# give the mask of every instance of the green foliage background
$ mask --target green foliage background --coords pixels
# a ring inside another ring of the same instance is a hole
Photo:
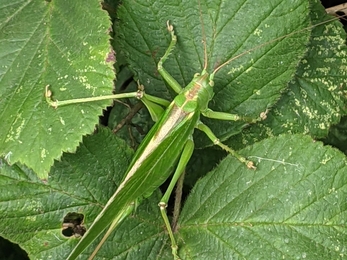
[[[111,94],[116,80],[116,92],[136,90],[132,76],[146,86],[146,92],[170,100],[175,96],[156,71],[156,65],[171,40],[165,25],[168,19],[173,26],[178,37],[178,44],[164,66],[182,86],[188,84],[195,72],[201,72],[204,62],[204,40],[207,47],[208,68],[210,72],[225,61],[241,54],[216,74],[214,99],[210,103],[211,109],[255,117],[269,108],[268,119],[251,127],[242,122],[223,122],[203,119],[224,142],[258,164],[256,172],[248,170],[234,158],[213,147],[207,138],[196,131],[194,138],[197,149],[187,168],[185,187],[188,193],[180,215],[176,234],[182,259],[298,259],[343,259],[346,255],[346,157],[341,151],[345,152],[346,78],[346,58],[345,35],[339,22],[323,22],[330,19],[316,1],[293,1],[290,7],[286,1],[208,1],[125,1],[121,4],[111,1],[103,3],[103,10],[99,1],[33,1],[23,0],[12,3],[0,0],[0,113],[1,117],[0,140],[0,236],[20,245],[32,259],[65,259],[77,242],[77,238],[62,236],[62,220],[68,212],[79,212],[85,215],[84,224],[87,229],[119,185],[135,148],[152,124],[145,110],[135,113],[131,121],[116,136],[111,131],[136,105],[136,101],[122,101],[126,107],[116,102],[104,127],[96,127],[100,116],[111,101],[103,101],[53,108],[47,105],[44,95],[45,86],[49,85],[55,99],[61,100]],[[170,246],[157,206],[162,194],[158,188],[114,233],[101,249],[97,259],[171,259]],[[80,259],[85,259],[93,250],[92,245]],[[315,140],[336,145],[340,151]]]

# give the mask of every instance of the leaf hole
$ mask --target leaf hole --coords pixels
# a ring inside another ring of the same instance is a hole
[[[70,237],[72,236],[79,237],[83,236],[86,231],[86,229],[83,223],[84,217],[84,215],[79,213],[73,212],[69,212],[64,218],[62,225],[62,234],[66,237]]]

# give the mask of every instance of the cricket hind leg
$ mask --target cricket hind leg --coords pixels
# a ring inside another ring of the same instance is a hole
[[[202,111],[201,110],[201,114],[209,118],[222,120],[233,121],[244,121],[250,123],[255,123],[266,119],[268,111],[267,109],[266,111],[261,113],[258,118],[246,117],[235,114],[214,111],[208,108]],[[197,128],[205,133],[212,142],[216,145],[217,145],[229,153],[247,166],[247,167],[252,169],[256,169],[253,162],[248,160],[244,157],[240,155],[235,151],[229,147],[220,142],[221,141],[217,138],[209,127],[201,122],[199,122],[196,127]]]
[[[184,147],[180,158],[177,167],[175,171],[168,187],[166,191],[158,205],[163,219],[169,235],[171,242],[172,253],[174,257],[175,260],[179,260],[180,259],[178,255],[178,248],[168,216],[166,210],[169,198],[179,178],[185,169],[186,166],[193,152],[194,148],[194,143],[192,139],[193,138],[189,138],[186,143]]]

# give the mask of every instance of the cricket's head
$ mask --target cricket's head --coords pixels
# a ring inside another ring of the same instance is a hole
[[[212,89],[214,85],[213,78],[214,74],[209,74],[206,69],[202,69],[204,70],[200,73],[196,73],[192,81],[195,82],[201,86],[202,88],[207,89]]]
[[[203,70],[202,73],[197,73],[195,74],[193,79],[190,84],[186,87],[186,98],[190,100],[199,100],[198,104],[203,106],[205,107],[212,98],[214,94],[213,89],[213,84],[211,84],[210,79],[210,74],[205,70]]]
[[[209,80],[211,79],[211,75],[204,69],[201,73],[196,73],[192,81],[196,87],[197,88],[200,90],[200,89],[203,91],[213,91],[213,81]]]

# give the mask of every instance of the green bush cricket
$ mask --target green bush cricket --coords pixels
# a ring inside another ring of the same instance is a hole
[[[107,235],[127,216],[135,209],[136,200],[144,195],[136,190],[142,185],[148,186],[149,195],[168,178],[174,165],[180,156],[178,165],[170,184],[159,205],[172,242],[172,249],[174,257],[178,260],[177,251],[177,245],[165,210],[170,195],[179,177],[183,171],[194,149],[194,144],[192,138],[194,128],[201,130],[210,138],[212,142],[228,152],[247,165],[248,168],[255,169],[254,163],[239,155],[227,146],[221,143],[211,130],[199,120],[200,113],[207,117],[225,120],[243,120],[254,123],[265,118],[265,112],[257,119],[244,118],[234,114],[212,111],[207,106],[213,95],[213,78],[215,74],[224,64],[219,67],[210,75],[206,72],[207,59],[205,63],[205,67],[201,74],[196,74],[191,82],[186,88],[182,89],[176,81],[165,70],[162,65],[175,46],[177,39],[174,33],[173,27],[168,21],[167,26],[172,38],[171,44],[158,64],[158,70],[163,77],[178,94],[174,100],[165,111],[161,118],[150,131],[139,147],[130,165],[123,181],[98,217],[68,259],[75,259],[80,253],[79,249],[88,246],[110,223],[109,219],[114,219]],[[116,98],[131,97],[138,97],[148,106],[154,101],[154,97],[144,94],[140,88],[139,92],[122,95],[116,95]],[[51,101],[47,88],[45,93],[51,106],[67,105],[66,101]],[[125,205],[120,212],[114,212],[115,205]],[[139,173],[143,178],[139,184],[139,178],[135,178]],[[155,176],[154,172],[160,172],[161,176]],[[127,185],[132,186],[126,190]],[[170,156],[166,155],[170,150]],[[87,240],[91,236],[93,240]],[[86,99],[80,101],[86,102]]]
[[[162,66],[175,46],[177,40],[172,26],[168,22],[167,26],[172,38],[171,43],[158,64],[158,71],[178,95],[168,107],[162,116],[155,107],[155,103],[166,106],[167,102],[144,93],[142,89],[135,93],[131,93],[101,97],[99,99],[112,98],[137,97],[143,101],[151,113],[153,118],[160,118],[140,145],[133,159],[121,184],[97,218],[71,254],[68,259],[74,259],[110,224],[110,228],[99,245],[101,245],[113,229],[136,208],[139,199],[148,196],[169,177],[172,168],[179,159],[179,162],[169,186],[159,205],[165,223],[171,240],[172,250],[175,259],[179,259],[177,246],[165,209],[170,195],[177,180],[184,169],[194,149],[192,134],[195,127],[204,132],[212,142],[228,152],[247,165],[248,168],[255,168],[252,162],[234,152],[233,150],[221,143],[209,128],[200,121],[200,114],[206,117],[225,120],[243,120],[254,123],[265,118],[266,111],[256,119],[246,118],[233,114],[213,111],[208,108],[208,104],[213,96],[213,82],[214,76],[219,69],[226,65],[237,57],[232,58],[215,69],[210,75],[207,71],[207,52],[205,46],[205,63],[201,74],[196,74],[190,83],[183,90],[177,82]],[[65,104],[97,100],[96,98],[65,101],[51,101],[48,88],[46,94],[47,100],[51,105],[56,107]],[[139,191],[138,187],[147,187],[146,192]],[[260,45],[248,51],[249,52],[263,45]],[[94,257],[98,247],[90,259]],[[275,41],[285,37],[281,37],[274,40]]]

